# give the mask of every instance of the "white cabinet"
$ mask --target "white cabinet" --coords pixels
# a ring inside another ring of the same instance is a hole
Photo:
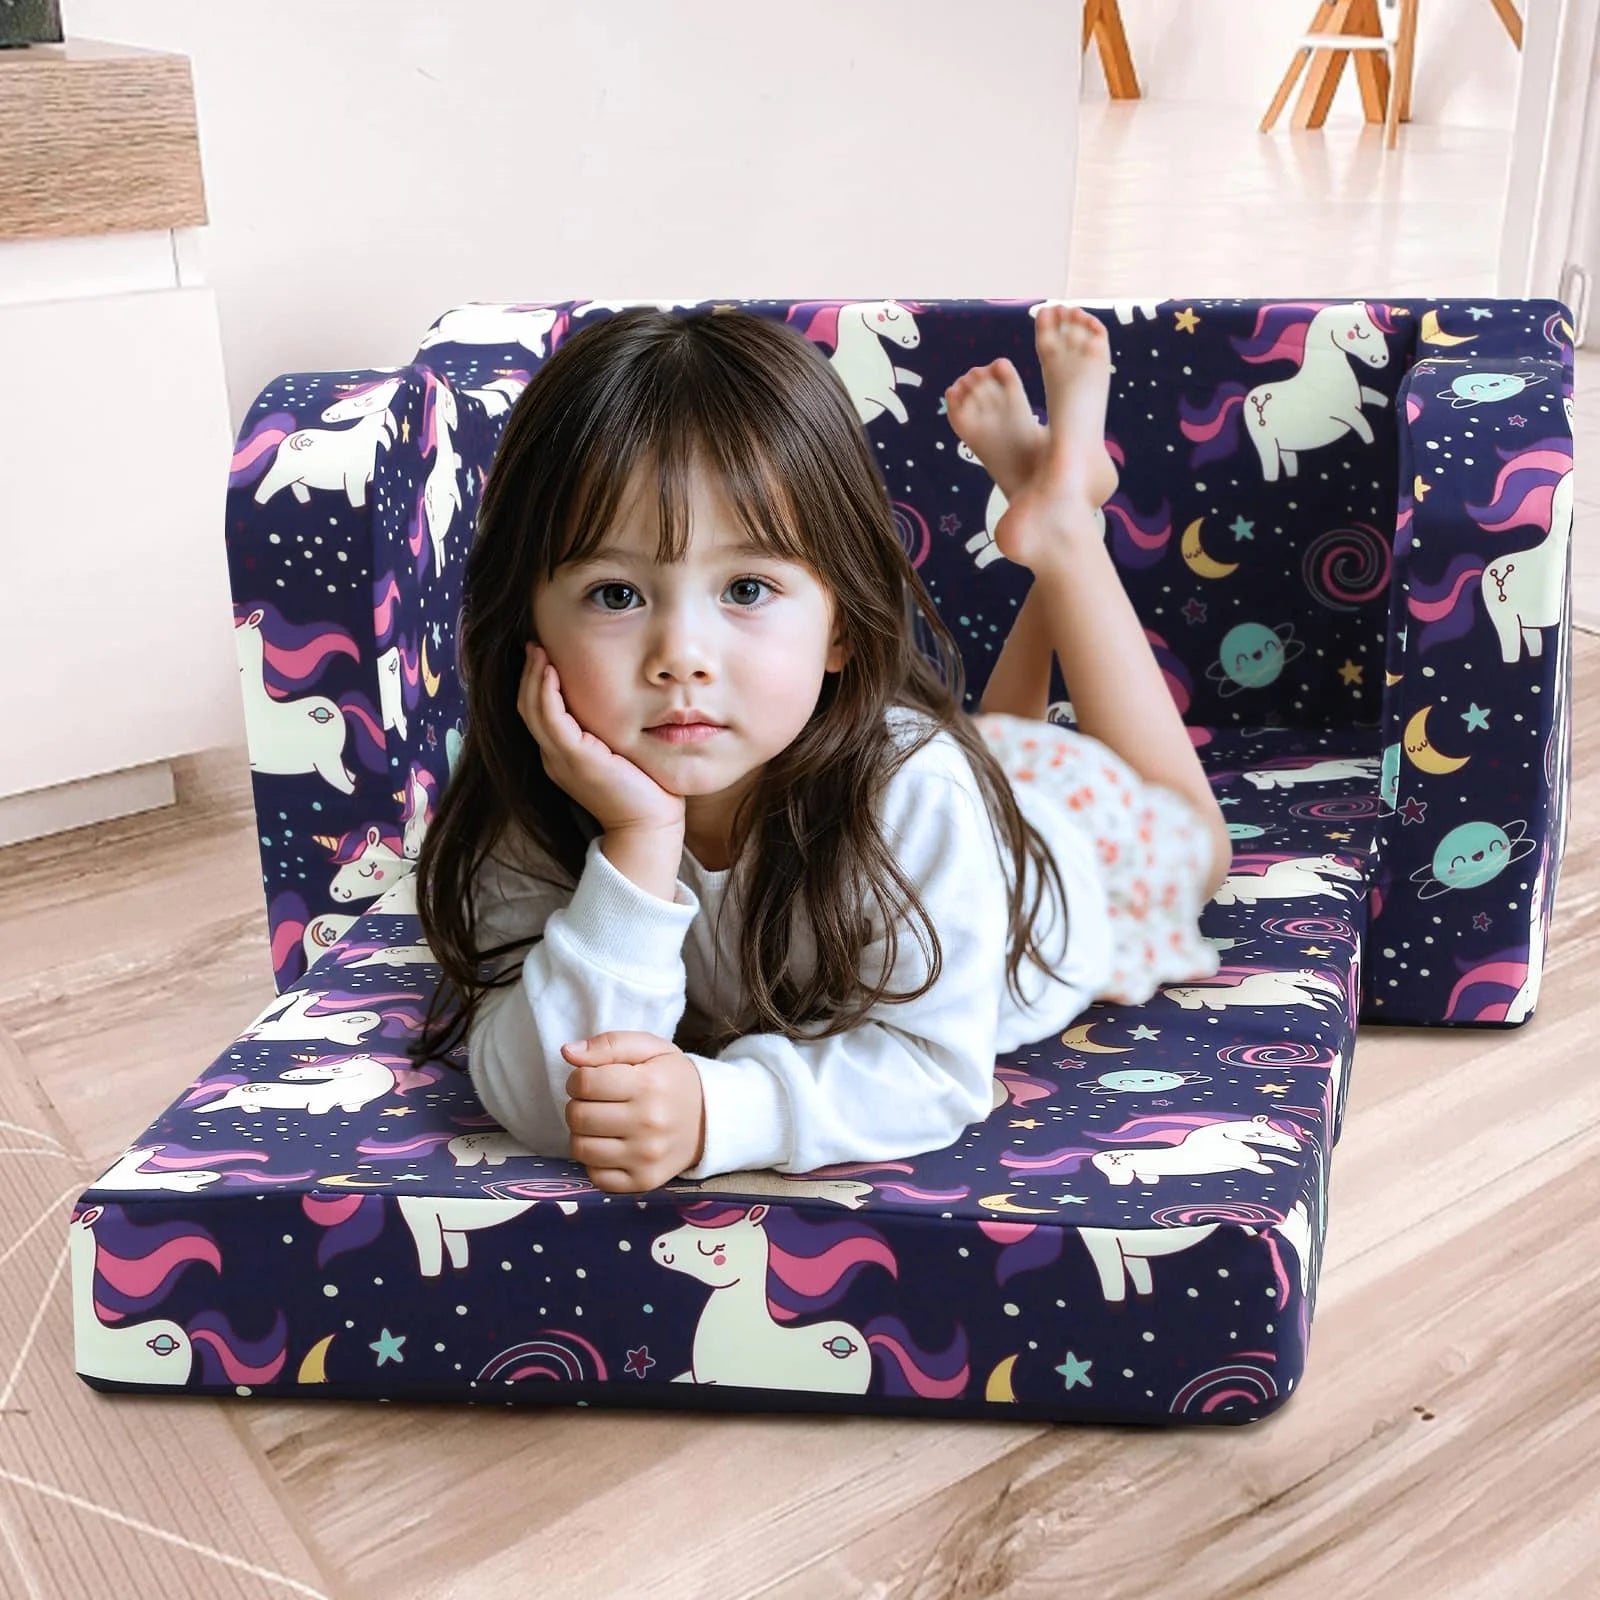
[[[0,55],[0,599],[0,846],[172,802],[171,756],[244,741],[224,538],[225,501],[232,437],[215,301],[198,268],[195,227],[206,220],[188,62],[183,57],[118,44],[72,40]]]
[[[203,286],[0,304],[0,347],[7,355],[0,389],[0,649],[8,685],[0,700],[0,845],[173,801],[169,756],[244,741],[224,542],[224,505],[232,440],[214,296]]]

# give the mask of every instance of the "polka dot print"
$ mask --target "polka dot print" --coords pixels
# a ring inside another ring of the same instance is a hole
[[[1142,1005],[1164,984],[1197,981],[1216,975],[1220,954],[1198,931],[1211,855],[1208,832],[1188,801],[1163,785],[1149,783],[1103,742],[1065,727],[1002,713],[975,715],[974,722],[1013,785],[1027,784],[1059,794],[1075,821],[1092,842],[1108,898],[1114,946],[1111,976],[1095,999]]]

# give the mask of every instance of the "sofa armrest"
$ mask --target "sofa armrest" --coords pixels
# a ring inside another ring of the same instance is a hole
[[[1571,314],[1557,302],[1495,303],[1529,319],[1514,339],[1445,336],[1431,310],[1422,320],[1419,357],[1399,392],[1400,472],[1382,720],[1382,801],[1364,967],[1362,1022],[1520,1025],[1535,1007],[1565,836],[1570,787],[1572,428],[1573,367]]]
[[[422,591],[442,588],[440,572],[456,568],[470,534],[480,482],[453,445],[454,401],[442,379],[423,367],[280,375],[257,396],[238,432],[226,502],[226,548],[275,981],[280,994],[355,922],[363,908],[415,867],[430,788],[443,786],[445,751],[415,749],[415,711],[425,684],[440,680],[439,647],[424,631]]]

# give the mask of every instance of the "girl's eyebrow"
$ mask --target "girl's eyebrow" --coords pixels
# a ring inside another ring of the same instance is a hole
[[[712,560],[754,555],[773,561],[784,560],[753,540],[747,539],[741,542],[713,547]],[[609,561],[638,561],[642,559],[634,552],[615,545],[608,544],[598,547],[589,557],[569,564],[575,571]],[[652,557],[646,564],[655,564]]]

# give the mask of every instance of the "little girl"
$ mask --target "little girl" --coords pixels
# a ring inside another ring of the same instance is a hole
[[[1213,974],[1218,957],[1195,923],[1228,869],[1229,836],[1186,732],[1102,543],[1094,511],[1117,486],[1103,438],[1109,363],[1105,331],[1086,313],[1043,307],[1035,325],[1051,428],[1037,425],[1008,361],[970,371],[947,391],[950,419],[1010,499],[995,541],[1037,576],[975,718],[964,712],[961,655],[902,547],[884,484],[849,392],[820,351],[781,322],[736,310],[681,316],[639,307],[608,316],[558,346],[507,417],[466,562],[457,652],[468,708],[466,739],[417,863],[418,914],[443,975],[414,1058],[444,1054],[443,991],[459,991],[470,1075],[485,1110],[532,1153],[580,1161],[598,1189],[629,1193],[732,1171],[889,1160],[948,1146],[995,1107],[994,1057],[1062,1031],[1096,998],[1143,1001],[1162,982]],[[1052,648],[1062,661],[1081,732],[1045,722]],[[941,673],[914,642],[917,612],[938,646]]]

